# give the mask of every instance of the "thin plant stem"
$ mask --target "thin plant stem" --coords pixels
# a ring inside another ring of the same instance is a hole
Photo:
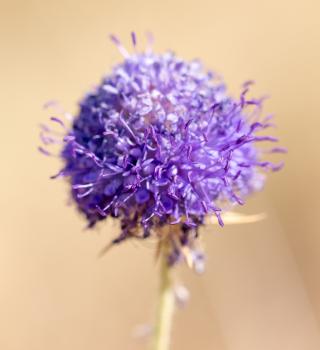
[[[171,269],[168,264],[167,257],[167,250],[164,246],[161,252],[160,271],[160,277],[159,300],[155,330],[154,339],[153,350],[169,350],[170,346],[170,341],[172,324],[172,320],[174,309],[174,303],[175,305],[174,296],[172,278],[171,273]]]

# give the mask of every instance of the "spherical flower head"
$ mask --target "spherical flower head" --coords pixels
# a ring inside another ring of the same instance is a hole
[[[232,98],[227,94],[225,86],[218,76],[205,70],[198,60],[187,62],[177,57],[171,52],[157,54],[150,50],[129,55],[116,38],[111,37],[125,57],[123,62],[116,66],[110,75],[104,77],[99,85],[85,96],[80,103],[80,109],[65,137],[61,155],[65,166],[59,174],[69,178],[72,196],[79,209],[86,217],[90,227],[110,216],[121,221],[121,233],[114,243],[133,237],[144,238],[154,234],[161,238],[161,234],[170,236],[172,243],[170,258],[172,264],[180,259],[182,247],[192,248],[200,226],[206,215],[216,215],[222,226],[221,211],[233,204],[243,204],[243,198],[262,187],[264,180],[260,168],[277,170],[278,166],[260,159],[260,153],[255,144],[261,141],[277,141],[273,138],[256,134],[270,125],[268,118],[262,119],[260,115],[262,99],[247,99],[246,96],[250,83],[245,83],[239,99]]]

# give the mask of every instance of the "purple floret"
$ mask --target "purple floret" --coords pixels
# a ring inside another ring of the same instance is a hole
[[[146,238],[165,225],[178,225],[181,233],[179,237],[181,246],[188,245],[191,237],[196,237],[198,228],[208,214],[216,215],[222,226],[221,210],[235,204],[243,204],[243,198],[262,187],[264,180],[259,168],[277,170],[278,166],[261,160],[255,143],[261,141],[276,141],[276,139],[257,133],[270,125],[268,118],[261,120],[260,113],[262,100],[246,99],[249,83],[245,84],[238,100],[227,96],[225,85],[213,73],[205,71],[199,61],[185,62],[170,52],[160,55],[150,52],[126,55],[124,62],[115,67],[110,75],[105,77],[97,88],[87,94],[80,104],[80,110],[65,138],[62,154],[65,165],[60,174],[68,178],[72,187],[72,195],[80,211],[85,214],[90,227],[108,217],[118,217],[121,222],[121,234],[114,242],[119,242],[130,237]]]

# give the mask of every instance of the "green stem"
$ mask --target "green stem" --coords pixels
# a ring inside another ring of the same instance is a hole
[[[174,310],[174,296],[172,284],[171,269],[168,265],[167,260],[166,249],[163,249],[162,251],[160,271],[160,281],[159,300],[157,317],[155,329],[154,342],[153,350],[169,350],[170,346],[170,339],[172,323],[172,318]]]

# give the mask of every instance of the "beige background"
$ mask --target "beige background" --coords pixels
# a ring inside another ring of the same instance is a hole
[[[275,114],[278,128],[275,132],[290,152],[285,158],[287,167],[280,173],[271,175],[264,192],[249,200],[246,213],[266,211],[269,219],[257,224],[219,229],[208,227],[203,233],[208,258],[206,274],[197,276],[183,268],[179,270],[180,279],[190,288],[192,295],[188,307],[177,313],[173,336],[173,350],[316,350],[320,349],[320,306],[319,153],[320,117],[319,113],[320,53],[319,1],[305,0],[236,1],[232,0],[190,1],[99,1],[41,0],[1,1],[0,5],[1,170],[0,225],[0,350],[118,350],[146,349],[148,342],[131,337],[135,325],[152,322],[157,280],[152,245],[126,244],[114,250],[101,261],[96,258],[98,250],[116,233],[116,226],[109,224],[93,232],[83,231],[84,222],[73,209],[66,206],[66,185],[61,181],[49,181],[48,177],[58,169],[59,161],[40,156],[35,149],[38,144],[38,124],[45,121],[49,114],[40,107],[49,99],[58,99],[67,110],[74,112],[79,97],[121,58],[106,36],[111,32],[118,34],[125,44],[129,44],[129,33],[133,28],[137,33],[140,47],[144,46],[143,32],[150,29],[156,37],[156,51],[172,48],[183,58],[201,57],[207,66],[223,74],[233,94],[237,94],[241,82],[252,78],[256,80],[255,94],[268,93],[273,97],[266,103],[266,112]]]

